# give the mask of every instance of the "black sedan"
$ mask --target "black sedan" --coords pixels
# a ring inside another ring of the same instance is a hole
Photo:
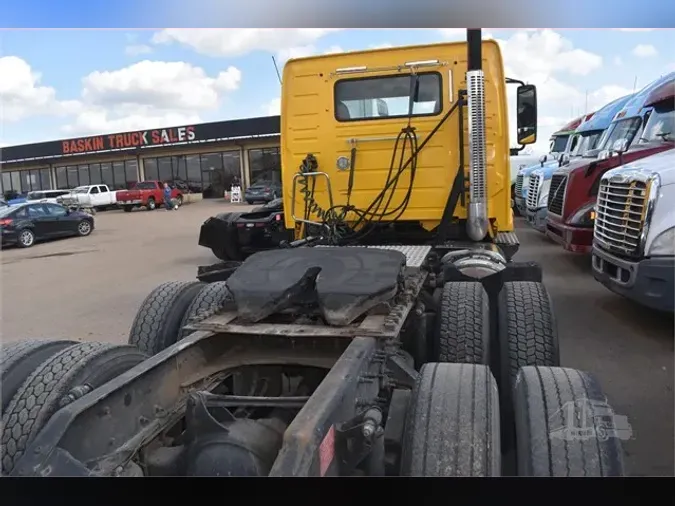
[[[36,241],[71,236],[89,236],[94,228],[94,220],[92,216],[86,213],[78,211],[72,211],[61,205],[48,203],[35,203],[33,204],[21,204],[0,209],[0,236],[2,245],[16,245],[23,248],[31,247]]]

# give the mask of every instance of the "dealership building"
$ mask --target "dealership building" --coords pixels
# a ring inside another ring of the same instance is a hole
[[[89,184],[106,184],[112,189],[125,189],[137,181],[156,180],[172,182],[206,198],[219,198],[238,180],[244,188],[255,183],[280,182],[280,116],[263,117],[207,123],[160,129],[125,132],[7,147],[0,149],[0,190],[6,200],[31,191],[51,189],[66,189]]]

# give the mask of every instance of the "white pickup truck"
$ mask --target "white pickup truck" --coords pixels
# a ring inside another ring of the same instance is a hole
[[[675,263],[675,155],[675,148],[608,171],[601,179],[597,198],[592,261],[594,278],[612,291],[653,309],[672,313],[674,309]]]
[[[116,192],[110,190],[108,186],[103,184],[91,185],[76,187],[67,195],[58,198],[58,202],[66,206],[75,206],[97,210],[101,210],[116,207]]]

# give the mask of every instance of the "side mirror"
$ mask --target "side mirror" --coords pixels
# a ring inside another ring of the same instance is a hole
[[[542,165],[547,161],[548,155],[542,155],[539,160],[539,161]]]
[[[517,88],[517,140],[519,144],[526,145],[535,143],[537,138],[537,106],[536,87],[533,85],[522,85]]]
[[[559,167],[561,167],[564,165],[568,165],[570,162],[570,158],[569,154],[565,154],[567,153],[563,154],[562,154],[559,159]]]
[[[621,138],[614,142],[613,146],[612,147],[612,151],[617,152],[615,153],[621,154],[628,150],[628,140],[625,138]]]

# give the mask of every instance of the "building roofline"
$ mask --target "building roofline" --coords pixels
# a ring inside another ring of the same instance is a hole
[[[260,139],[280,136],[280,116],[259,117],[143,130],[98,135],[76,138],[72,138],[6,147],[0,148],[0,166],[16,163],[65,160],[75,156],[83,156],[110,153],[138,153],[162,147],[195,146],[217,142],[228,141]]]

